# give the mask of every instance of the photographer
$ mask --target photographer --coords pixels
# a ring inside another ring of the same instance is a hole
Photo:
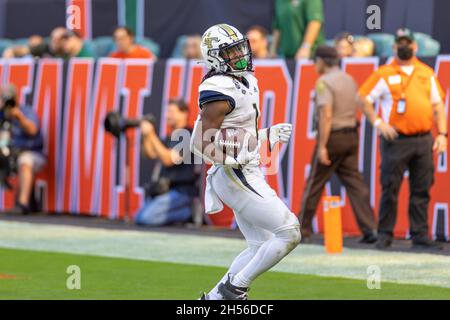
[[[10,136],[9,148],[11,152],[2,153],[1,157],[12,157],[17,156],[17,160],[16,165],[18,169],[19,183],[18,194],[16,198],[16,205],[13,212],[25,214],[29,212],[29,203],[32,190],[35,173],[41,170],[46,163],[46,159],[43,153],[43,139],[41,134],[38,116],[30,106],[18,106],[17,101],[16,92],[14,87],[11,85],[6,87],[0,88],[0,122],[2,130],[8,128]]]
[[[192,214],[191,210],[193,198],[198,194],[198,188],[196,184],[197,178],[193,164],[186,164],[181,161],[183,156],[181,153],[174,148],[180,141],[172,141],[169,136],[163,140],[158,137],[151,122],[147,121],[142,121],[140,126],[142,135],[142,143],[144,152],[147,157],[158,160],[154,170],[152,179],[149,190],[149,196],[135,218],[136,224],[158,226],[166,225],[178,222],[186,222],[190,220]],[[187,128],[188,118],[188,105],[182,100],[174,99],[169,101],[167,109],[166,119],[167,123],[172,130],[181,129],[192,130]],[[182,142],[189,144],[189,140],[185,141]]]

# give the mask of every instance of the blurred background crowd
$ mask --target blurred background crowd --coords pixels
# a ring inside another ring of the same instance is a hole
[[[334,45],[341,57],[392,56],[393,34],[398,27],[406,26],[413,30],[419,47],[418,57],[433,57],[444,51],[438,38],[445,37],[436,25],[439,20],[438,12],[440,1],[429,1],[428,5],[414,1],[371,1],[377,3],[380,10],[381,28],[372,30],[358,22],[359,27],[355,28],[351,16],[359,9],[366,8],[364,1],[350,8],[349,1],[309,0],[275,0],[253,1],[247,0],[238,11],[237,1],[227,3],[229,11],[237,9],[236,14],[228,19],[228,10],[221,12],[225,4],[219,5],[214,1],[208,6],[215,15],[220,14],[222,22],[227,22],[237,26],[250,40],[254,57],[259,59],[274,58],[310,58],[318,44]],[[22,4],[15,1],[2,0],[0,4],[5,20],[0,28],[0,54],[5,58],[36,57],[54,57],[69,58],[73,57],[158,58],[176,58],[201,59],[199,45],[202,33],[210,17],[205,17],[204,22],[194,21],[202,13],[195,12],[191,19],[185,17],[190,12],[171,12],[179,6],[179,0],[172,0],[165,4],[156,4],[150,1],[128,0],[110,1],[108,6],[104,0],[91,1],[89,9],[92,22],[91,31],[87,34],[82,34],[73,28],[51,25],[53,19],[50,14],[40,27],[32,28],[33,22],[17,27],[10,17],[10,13],[16,15],[18,22],[28,18],[27,11],[34,11],[36,21],[50,4],[55,11],[61,5],[51,0],[37,1],[33,4],[28,3],[26,13],[19,11]],[[154,18],[154,11],[164,10],[172,6],[172,11],[167,11],[167,17],[172,23],[152,36],[153,30],[147,31]],[[101,30],[96,31],[95,20],[100,14],[109,15],[118,14],[115,25],[102,26]],[[406,12],[392,21],[384,17],[397,10]],[[353,18],[359,20],[369,18],[370,13],[362,12],[359,16]],[[416,15],[422,13],[423,22],[416,26]],[[106,8],[103,14],[97,8],[101,5]],[[173,20],[179,18],[185,25]],[[245,10],[252,11],[243,16]],[[31,35],[27,37],[18,37],[25,34]],[[120,15],[126,15],[121,20]],[[50,32],[43,33],[49,28]],[[202,5],[197,3],[194,7]]]

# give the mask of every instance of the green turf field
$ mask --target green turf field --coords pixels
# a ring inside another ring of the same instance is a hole
[[[143,261],[119,258],[113,258],[11,249],[0,249],[0,299],[196,299],[201,291],[210,289],[226,270],[226,268],[172,263]],[[369,290],[366,285],[366,281],[332,277],[327,277],[276,272],[269,272],[255,281],[250,293],[250,299],[450,299],[450,289],[448,288],[382,282],[380,290]],[[65,283],[70,275],[65,271],[69,265],[78,265],[81,270],[81,290],[68,290]]]

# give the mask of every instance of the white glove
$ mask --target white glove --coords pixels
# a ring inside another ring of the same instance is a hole
[[[275,125],[274,125],[269,128],[264,129],[260,131],[260,137],[263,139],[268,139],[269,141],[269,149],[271,152],[274,146],[277,142],[286,143],[288,142],[292,133],[292,124],[288,123],[280,123]]]

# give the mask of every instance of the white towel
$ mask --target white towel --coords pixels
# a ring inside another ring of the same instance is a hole
[[[223,210],[224,207],[222,202],[216,193],[212,185],[211,179],[212,181],[213,176],[218,169],[218,166],[212,166],[208,171],[207,173],[206,182],[204,202],[205,208],[205,213],[208,214],[212,214],[217,213]]]

